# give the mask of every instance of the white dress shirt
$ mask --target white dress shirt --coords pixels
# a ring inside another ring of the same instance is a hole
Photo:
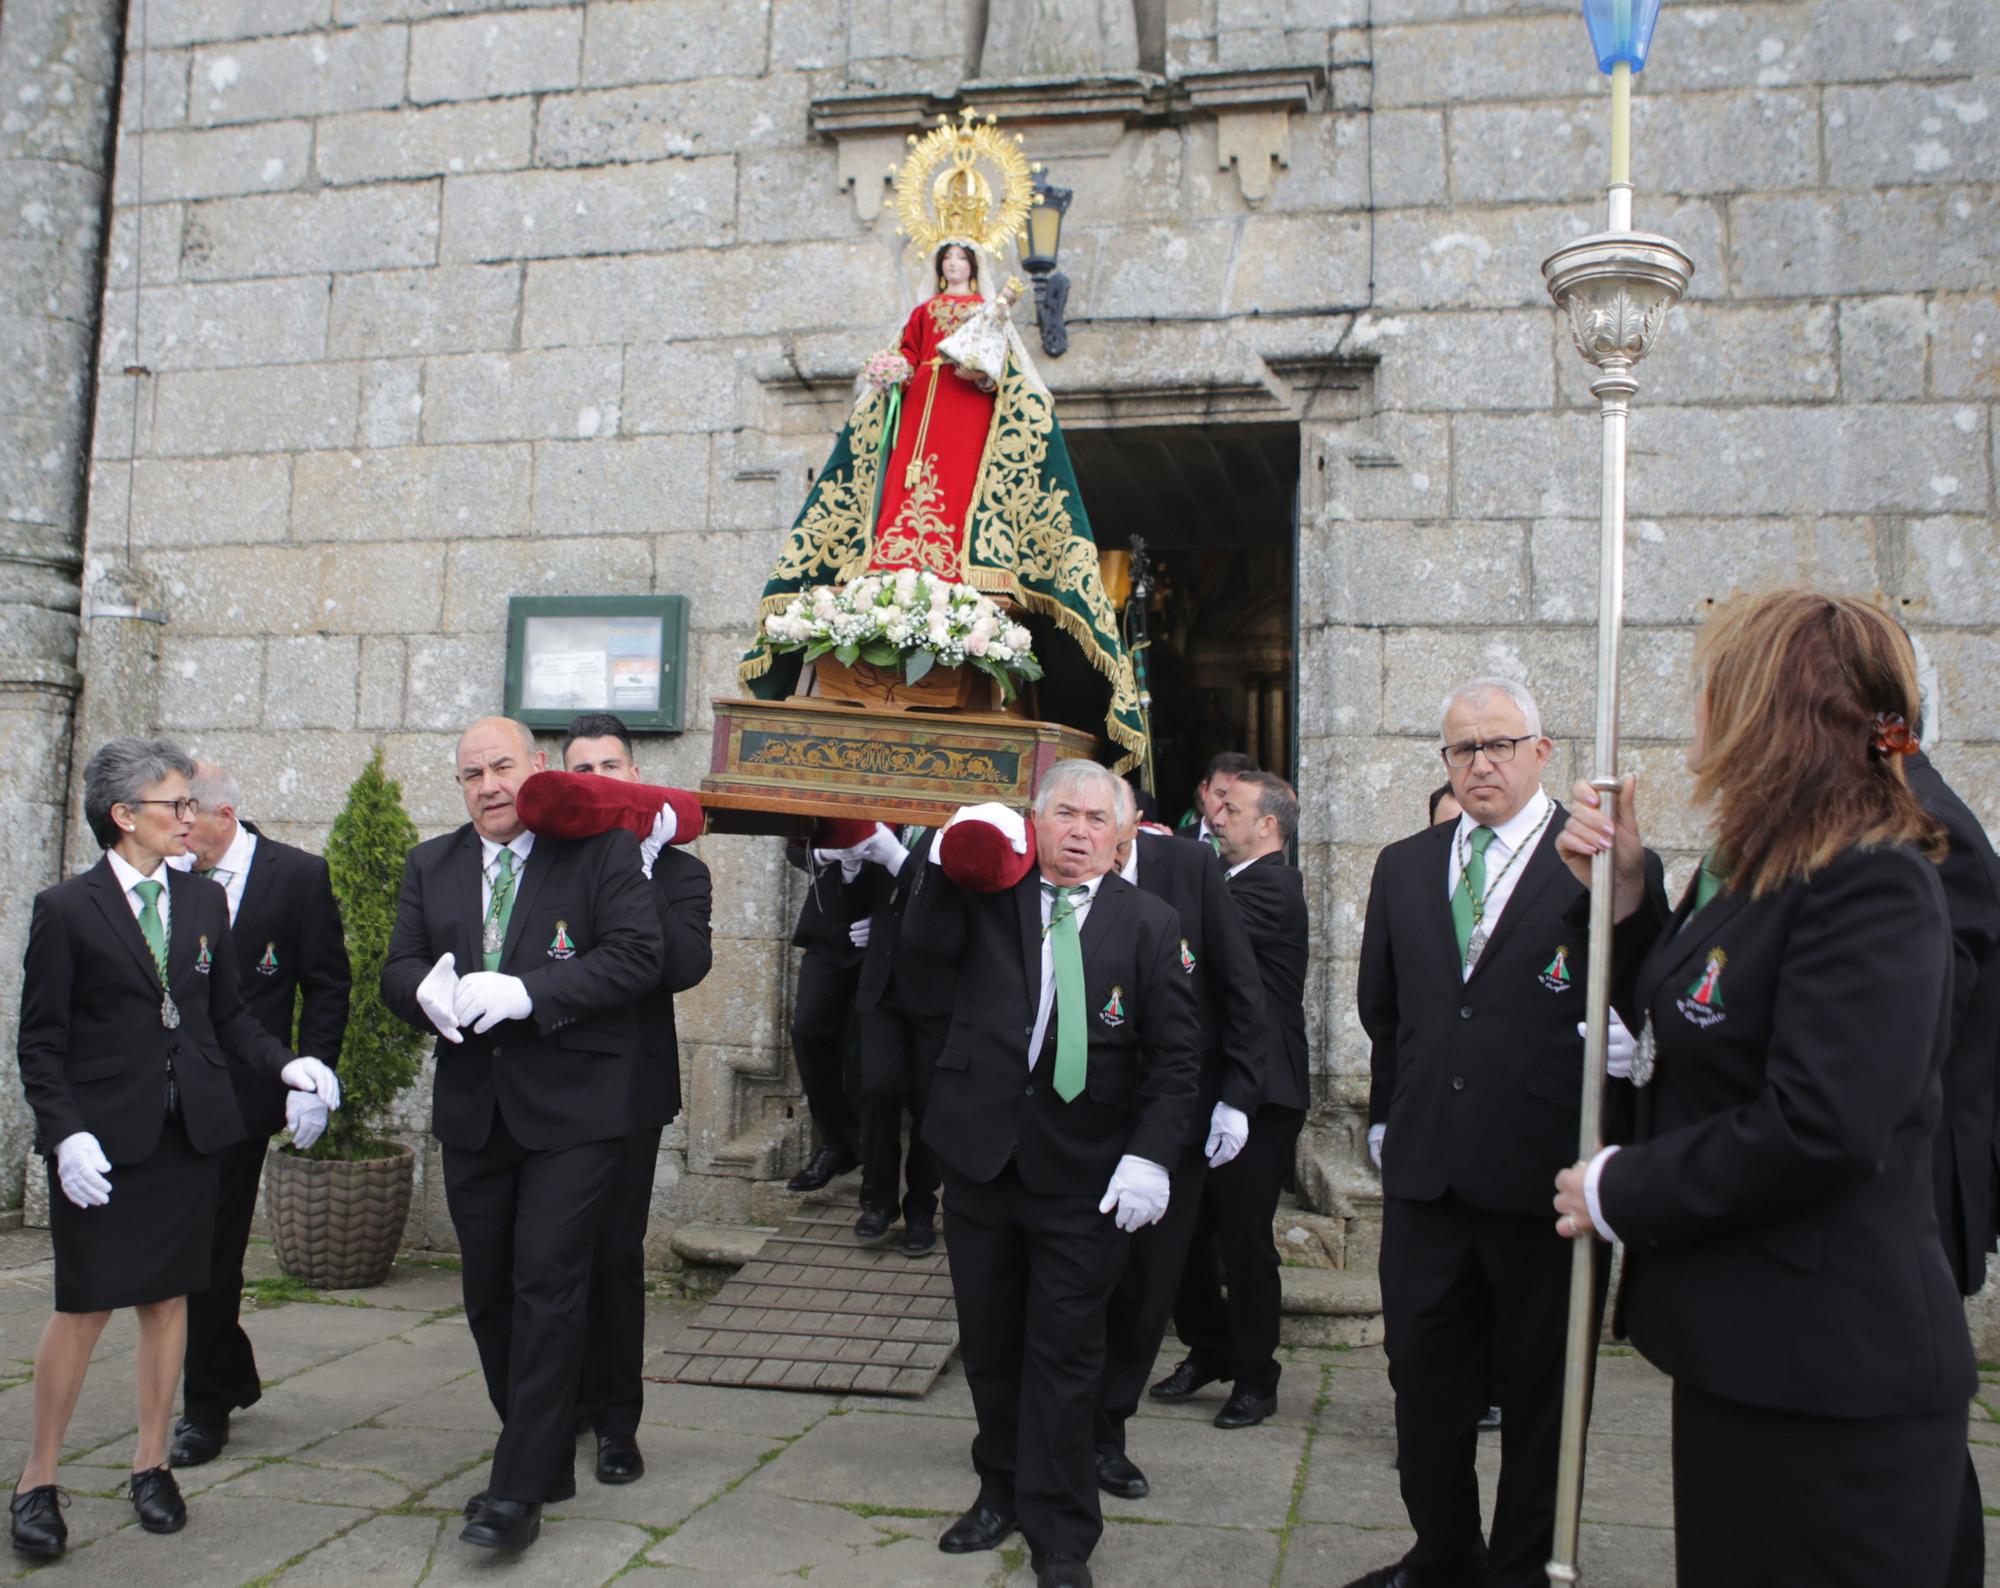
[[[137,884],[148,881],[158,881],[162,887],[157,899],[157,908],[165,938],[171,941],[171,917],[170,888],[165,865],[158,867],[150,878],[135,868],[114,849],[104,851],[136,922],[143,910],[145,900],[136,889]]]
[[[498,857],[502,848],[513,850],[513,888],[517,897],[521,878],[534,843],[534,832],[525,831],[505,845],[481,835],[482,868],[481,917],[482,923],[491,911],[493,886],[498,873]]]
[[[1047,879],[1038,876],[1038,894],[1042,927],[1040,961],[1041,978],[1038,1009],[1027,1054],[1028,1067],[1032,1069],[1044,1043],[1052,1014],[1055,992],[1055,973],[1052,934],[1049,928],[1054,897],[1039,886]],[[1080,934],[1102,880],[1101,876],[1080,884],[1056,884],[1061,887],[1082,886],[1088,890],[1087,896],[1075,904],[1076,927]]]
[[[1229,866],[1226,872],[1226,878],[1232,878],[1246,869],[1264,857],[1260,855],[1245,861]]]
[[[228,901],[229,918],[233,927],[243,898],[257,840],[256,836],[238,822],[235,837],[212,871],[211,879],[224,887]]]
[[[1550,817],[1553,801],[1538,787],[1522,809],[1506,821],[1492,828],[1494,836],[1485,853],[1486,892],[1481,920],[1475,928],[1490,938],[1530,859],[1525,852],[1514,858],[1523,847],[1531,849],[1546,836],[1545,818]],[[1481,826],[1469,813],[1462,815],[1447,857],[1447,899],[1459,889],[1462,860],[1470,854],[1473,833]],[[1473,965],[1462,966],[1462,977],[1469,980]]]

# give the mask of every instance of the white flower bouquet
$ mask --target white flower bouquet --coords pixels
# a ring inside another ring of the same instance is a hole
[[[765,637],[776,652],[802,651],[807,663],[829,654],[850,667],[858,661],[902,671],[906,683],[916,684],[937,664],[974,667],[1000,683],[1003,701],[1012,701],[1018,681],[1041,679],[1043,670],[1032,651],[1029,630],[1008,618],[992,600],[970,587],[910,568],[891,573],[866,575],[842,588],[823,586],[804,592],[764,620]]]
[[[908,361],[895,349],[885,349],[869,356],[862,368],[862,378],[871,389],[879,393],[906,382],[913,372]]]

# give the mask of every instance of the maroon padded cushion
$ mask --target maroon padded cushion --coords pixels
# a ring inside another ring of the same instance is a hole
[[[702,835],[705,817],[698,796],[687,791],[637,783],[597,774],[547,770],[532,774],[516,792],[516,809],[526,827],[537,834],[566,839],[589,837],[623,827],[642,839],[649,836],[662,805],[672,805],[678,822],[673,844],[685,844]]]
[[[815,821],[811,843],[814,848],[830,850],[842,850],[854,848],[873,835],[877,824],[873,819],[821,818]]]
[[[1027,823],[1027,853],[1018,855],[1005,835],[994,824],[974,819],[948,827],[938,840],[938,861],[948,879],[971,892],[990,893],[1013,887],[1036,867],[1036,842],[1032,820]]]

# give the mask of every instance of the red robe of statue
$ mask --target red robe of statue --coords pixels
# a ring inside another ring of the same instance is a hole
[[[962,579],[963,538],[997,399],[938,352],[938,344],[959,328],[984,301],[977,293],[938,295],[917,306],[907,320],[898,349],[914,371],[903,391],[897,433],[884,475],[870,570],[920,569],[954,581]]]

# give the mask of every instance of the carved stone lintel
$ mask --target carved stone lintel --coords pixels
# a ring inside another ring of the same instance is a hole
[[[903,141],[893,133],[842,137],[837,145],[837,171],[842,190],[853,193],[857,215],[865,223],[872,223],[880,213],[893,183],[898,158],[904,151]]]
[[[1259,205],[1271,194],[1272,166],[1289,167],[1289,111],[1282,109],[1225,110],[1216,115],[1218,169],[1234,167],[1244,200],[1253,207]]]

